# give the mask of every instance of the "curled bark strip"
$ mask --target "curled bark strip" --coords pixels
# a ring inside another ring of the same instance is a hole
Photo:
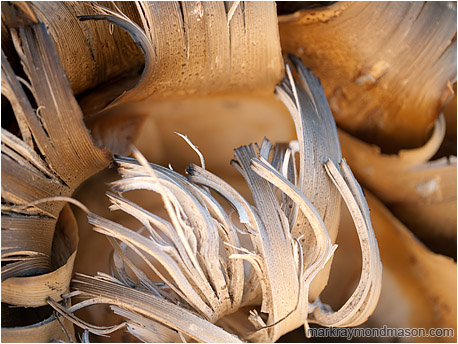
[[[370,143],[376,143],[385,153],[395,153],[400,150],[420,147],[425,143],[441,109],[453,96],[452,84],[456,81],[456,36],[457,28],[456,5],[446,2],[338,2],[325,8],[299,11],[295,14],[279,18],[281,41],[284,51],[298,55],[321,79],[333,113],[339,126],[358,138]]]

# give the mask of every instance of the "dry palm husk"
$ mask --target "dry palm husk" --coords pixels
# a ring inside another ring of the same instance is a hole
[[[108,236],[115,249],[113,260],[114,277],[103,274],[93,277],[78,274],[71,285],[75,291],[68,296],[82,296],[87,299],[65,310],[49,298],[50,304],[72,321],[93,333],[106,334],[125,326],[135,336],[163,341],[179,335],[199,341],[238,341],[231,331],[241,339],[257,341],[275,341],[282,335],[310,321],[329,326],[354,326],[364,322],[374,309],[380,292],[381,265],[363,194],[341,155],[335,125],[318,80],[296,59],[292,59],[303,88],[294,81],[291,74],[277,90],[279,97],[289,109],[294,120],[299,140],[290,147],[283,145],[274,146],[266,139],[259,148],[253,145],[236,148],[233,165],[243,176],[251,192],[254,205],[250,205],[235,189],[205,169],[204,160],[201,167],[191,164],[188,168],[189,179],[170,169],[149,163],[137,152],[135,158],[115,158],[122,179],[111,184],[112,192],[108,194],[113,210],[121,210],[136,218],[147,235],[91,213],[87,217],[95,230]],[[355,220],[364,262],[360,283],[344,306],[334,313],[317,296],[326,283],[328,272],[325,268],[335,249],[327,226],[334,231],[339,222],[340,192]],[[74,317],[72,311],[98,303],[111,303],[115,312],[126,318],[126,322],[116,326],[95,327]],[[168,215],[167,219],[159,217],[125,198],[124,192],[142,189],[160,194]],[[236,227],[228,214],[208,190],[215,190],[234,208],[242,227]],[[145,269],[134,263],[128,253],[134,253],[144,261]],[[314,198],[318,193],[325,197],[331,210],[321,206],[322,199]],[[294,150],[299,152],[299,174],[295,171]],[[314,168],[318,173],[311,180],[305,172]],[[251,267],[248,273],[244,272],[243,261],[247,261]],[[277,188],[281,194],[281,204],[274,193]],[[200,331],[196,331],[190,323],[199,324]],[[242,236],[251,243],[242,245]],[[329,221],[325,214],[338,217]],[[167,315],[163,308],[171,310]],[[156,280],[150,277],[153,271]]]
[[[321,80],[337,123],[343,129],[366,142],[377,144],[383,152],[394,153],[401,149],[420,147],[425,143],[442,107],[453,95],[452,85],[456,80],[456,4],[449,2],[339,2],[316,9],[301,10],[289,15],[280,16],[279,21],[282,49],[300,56],[303,60]]]

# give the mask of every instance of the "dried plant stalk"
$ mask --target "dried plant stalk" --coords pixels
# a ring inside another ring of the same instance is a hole
[[[332,243],[336,239],[340,215],[340,206],[341,198],[338,191],[327,176],[325,170],[319,166],[329,158],[337,165],[342,158],[338,139],[333,118],[319,81],[310,75],[303,66],[301,62],[294,57],[290,57],[298,67],[299,76],[306,92],[299,91],[297,86],[293,83],[284,85],[276,89],[279,97],[291,113],[295,124],[297,137],[301,138],[298,149],[301,157],[299,164],[298,187],[310,200],[315,207],[329,233]],[[303,247],[310,247],[308,251],[305,251],[304,266],[309,265],[315,242],[313,231],[304,214],[299,213],[292,231],[293,235],[300,238]],[[310,293],[310,302],[316,299],[326,284],[330,265],[327,265],[324,271],[312,283]],[[323,124],[318,127],[317,123]]]

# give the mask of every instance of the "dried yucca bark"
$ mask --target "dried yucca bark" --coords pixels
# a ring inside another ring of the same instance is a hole
[[[99,5],[94,5],[97,15],[82,16],[81,20],[105,20],[124,28],[142,49],[145,59],[145,68],[134,88],[123,93],[115,102],[139,101],[158,95],[212,93],[234,89],[258,90],[267,89],[280,80],[283,71],[274,3],[240,2],[139,2],[135,3],[141,23],[137,24],[130,18],[119,11],[114,11]]]
[[[43,25],[31,29],[22,26],[22,18],[33,22],[44,21],[48,24],[59,54],[69,75],[75,93],[79,93],[111,77],[139,66],[132,40],[117,30],[113,37],[108,26],[92,21],[88,24],[77,25],[78,21],[75,15],[96,15],[98,10],[88,3],[19,3],[10,6],[2,3],[2,39],[2,48],[10,48],[8,56],[14,65],[15,72],[6,57],[2,54],[2,94],[10,101],[20,130],[19,139],[12,133],[2,129],[2,239],[2,278],[4,283],[2,301],[25,306],[35,306],[44,305],[46,296],[57,298],[68,289],[75,254],[76,242],[68,255],[69,260],[62,269],[57,269],[50,257],[55,254],[51,249],[55,224],[63,203],[50,201],[37,204],[27,209],[16,204],[23,205],[48,196],[69,196],[81,182],[109,163],[109,152],[95,148],[83,124],[81,112],[74,99],[51,42]],[[270,41],[262,38],[267,31],[256,29],[276,18],[272,4],[240,4],[244,11],[223,3],[216,3],[198,13],[203,25],[188,32],[184,23],[180,29],[193,39],[201,32],[212,29],[223,15],[229,31],[240,31],[230,42],[239,48],[232,51],[231,58],[234,70],[240,66],[239,60],[246,58],[251,61],[254,55],[270,56],[275,53],[277,60],[266,75],[272,88],[276,79],[281,77],[281,58],[278,41],[278,32],[273,24],[264,25],[277,34]],[[148,4],[126,4],[120,8],[130,15],[143,6],[147,6],[142,13],[151,14],[167,4],[152,3]],[[33,93],[33,99],[29,101],[16,75],[20,63],[14,59],[16,51],[22,60],[28,80],[22,83]],[[220,41],[208,34],[209,45],[214,47],[216,61],[228,58],[219,49]],[[181,45],[174,45],[172,50],[166,52],[162,61],[156,60],[155,70],[167,64],[167,56],[172,56]],[[220,76],[212,74],[205,78],[214,87],[219,81],[220,87],[226,87]],[[196,15],[189,7],[178,8],[175,2],[172,7],[177,12],[189,10],[181,19]],[[184,69],[189,73],[200,66],[199,61],[191,60]],[[245,37],[250,37],[249,42],[259,41],[259,47],[254,49],[238,49],[248,44]],[[178,77],[175,89],[186,75],[172,73],[170,67],[167,78],[173,75]],[[243,80],[250,80],[247,85],[254,87],[260,81],[252,77],[245,79],[238,75]],[[247,68],[244,75],[265,70],[263,66],[259,68]],[[161,26],[147,31],[152,35],[165,32]],[[25,280],[28,287],[23,296],[18,293]],[[122,50],[125,64],[119,63],[117,50]],[[242,33],[238,28],[241,24],[241,18],[247,30]],[[72,50],[62,38],[71,38]],[[86,73],[81,73],[80,61],[84,61]],[[32,279],[20,277],[27,274],[36,276]],[[39,27],[39,35],[29,34]],[[106,42],[107,37],[110,42],[115,42],[116,48]],[[79,63],[77,69],[74,59],[77,55]],[[51,287],[47,286],[49,280],[53,281]],[[226,33],[226,45],[230,43]],[[134,126],[139,127],[138,121]]]
[[[85,1],[50,2],[31,2],[29,6],[38,18],[48,26],[59,56],[76,94],[95,88],[83,97],[82,104],[86,116],[96,113],[122,94],[122,101],[139,101],[150,97],[215,93],[232,91],[271,92],[275,84],[282,79],[283,69],[275,7],[274,2],[215,2],[211,1],[163,2],[111,2],[92,3]],[[8,29],[12,24],[7,12],[2,14],[3,45],[8,46]],[[143,72],[139,71],[144,64]]]
[[[84,25],[75,29],[75,14],[84,9],[93,9],[87,4],[63,3],[17,3],[12,6],[2,5],[2,32],[8,33],[23,64],[28,81],[23,81],[33,94],[33,100],[28,99],[15,74],[19,65],[14,59],[15,52],[9,51],[8,57],[15,62],[15,73],[2,53],[2,93],[11,103],[20,130],[19,139],[12,133],[2,129],[2,218],[2,261],[7,263],[2,268],[2,301],[29,307],[45,305],[47,295],[59,300],[62,293],[67,291],[76,252],[77,236],[69,239],[68,261],[49,258],[55,255],[65,255],[65,247],[51,251],[55,223],[63,203],[57,198],[35,202],[48,196],[69,196],[79,184],[108,163],[108,152],[97,149],[93,144],[82,122],[81,112],[74,99],[44,26],[36,25],[32,28],[22,26],[22,18],[34,22],[44,20],[51,26],[50,30],[70,77],[74,92],[81,92],[108,78],[138,65],[135,53],[125,59],[127,63],[114,66],[118,61],[112,60],[104,53],[95,53],[105,48],[112,49],[110,45],[105,46],[105,39],[97,37],[101,25]],[[244,85],[252,88],[259,84],[272,86],[280,78],[282,70],[276,25],[264,25],[269,30],[259,30],[267,21],[276,19],[273,4],[236,4],[210,3],[198,13],[188,6],[178,9],[177,15],[183,11],[181,20],[198,15],[203,25],[190,29],[183,23],[181,30],[192,39],[222,23],[221,19],[224,15],[229,33],[225,34],[226,50],[220,51],[220,38],[208,34],[208,39],[215,50],[215,61],[227,59],[225,52],[232,50],[229,62],[234,64],[232,72],[241,66],[239,59],[258,60],[252,56],[261,55],[276,63],[247,68],[243,73],[227,74],[246,81]],[[53,332],[58,326],[50,330],[49,321],[39,328],[4,330],[8,340],[22,340],[18,333],[36,333],[36,338],[58,339],[60,335]],[[177,44],[164,54],[164,60],[156,60],[155,68],[145,68],[146,74],[166,68],[168,59],[181,46]],[[212,91],[227,84],[212,66],[205,80],[210,83]],[[178,76],[176,86],[162,89],[172,91],[181,85],[187,75],[175,73],[175,68],[169,68],[165,78]],[[158,6],[169,6],[161,3],[137,4],[144,15],[152,15]],[[87,54],[87,73],[82,73],[67,56],[84,58]],[[201,61],[190,60],[183,70],[190,72],[201,67]],[[60,37],[62,36],[79,38],[71,42],[76,51],[69,50]],[[261,74],[267,76],[268,82],[248,75],[265,71],[266,66],[270,71]],[[152,35],[156,32],[165,33],[160,26],[146,31]],[[240,49],[256,41],[260,42],[258,48]],[[263,38],[270,29],[275,34],[268,40]],[[84,45],[86,40],[92,41],[89,50]],[[216,65],[221,71],[226,72],[225,65]],[[112,40],[122,40],[117,33]],[[1,47],[10,48],[7,40]],[[55,17],[44,15],[50,10]],[[230,32],[237,32],[229,41]],[[144,45],[145,49],[151,52],[150,45]],[[36,275],[28,279],[19,276]],[[170,9],[177,11],[175,2]],[[245,32],[238,30],[243,23]],[[191,76],[196,81],[197,72]],[[94,64],[101,69],[94,71]],[[104,25],[104,34],[109,37]],[[16,325],[13,320],[8,326]],[[195,45],[191,39],[190,48]],[[135,89],[137,96],[140,88]],[[272,52],[276,56],[270,59]]]
[[[4,223],[8,223],[16,231],[6,232],[11,234],[5,240],[12,240],[11,246],[5,241],[1,244],[3,257],[23,257],[17,259],[11,258],[12,263],[2,267],[2,275],[4,279],[11,277],[45,272],[51,268],[50,264],[52,239],[56,220],[64,204],[51,202],[35,205],[29,209],[16,208],[14,204],[26,204],[41,198],[58,195],[63,196],[70,195],[81,182],[107,165],[109,161],[109,153],[94,146],[88,133],[82,123],[82,115],[69,87],[68,82],[62,70],[57,70],[59,63],[44,25],[38,24],[29,27],[20,27],[15,33],[14,42],[30,83],[22,81],[31,90],[38,105],[37,111],[33,108],[16,76],[6,58],[2,54],[2,94],[9,100],[17,118],[22,140],[2,128],[2,213],[5,217]],[[24,236],[25,243],[29,241],[27,237],[34,226],[33,222],[39,222],[42,241],[34,241],[28,244],[35,247],[26,248],[17,246],[18,239],[15,234]],[[35,54],[41,50],[44,54]]]
[[[227,302],[227,299],[221,298],[225,301],[221,307],[218,306],[212,307],[218,310],[214,313],[217,315],[212,315],[215,319],[219,317],[220,319],[218,325],[223,327],[229,331],[241,333],[241,337],[248,333],[254,333],[252,339],[256,339],[265,338],[262,340],[270,340],[290,329],[299,326],[303,321],[301,320],[305,314],[307,316],[306,312],[301,314],[300,308],[297,308],[283,320],[282,319],[281,315],[285,313],[284,309],[294,303],[289,300],[284,301],[280,299],[285,296],[279,295],[277,287],[269,289],[269,281],[273,280],[270,276],[275,274],[268,273],[271,271],[276,271],[280,265],[278,262],[272,262],[272,258],[265,257],[261,254],[259,254],[261,261],[264,260],[268,262],[264,265],[268,266],[263,270],[268,272],[267,277],[265,277],[264,288],[267,292],[263,294],[263,290],[248,290],[250,292],[244,297],[250,299],[244,304],[250,304],[253,309],[259,310],[262,305],[260,299],[259,299],[261,295],[267,295],[273,297],[277,296],[276,300],[280,300],[280,302],[276,302],[277,305],[281,305],[281,307],[273,307],[268,311],[272,311],[268,315],[260,313],[260,317],[257,317],[255,313],[251,317],[257,326],[261,326],[258,323],[267,322],[275,325],[270,328],[261,329],[256,334],[254,331],[256,326],[245,321],[241,321],[241,322],[249,325],[245,331],[240,325],[240,321],[233,321],[239,319],[247,319],[248,315],[246,309],[242,309],[232,315],[226,315],[229,313],[237,309],[237,302]],[[134,310],[138,312],[136,313],[119,307],[114,307],[115,312],[128,319],[130,319],[126,326],[139,337],[147,341],[163,340],[166,341],[179,341],[183,339],[181,335],[175,331],[160,325],[150,319],[145,318],[145,316],[138,313],[142,313],[143,306],[145,305],[137,303],[133,305],[140,308]],[[126,146],[126,142],[130,141],[123,138],[128,138],[132,134],[129,132],[124,132],[123,136],[122,130],[114,131],[110,130],[114,127],[120,128],[123,124],[128,123],[129,116],[115,118],[117,117],[104,117],[104,113],[100,117],[98,116],[91,118],[91,123],[95,123],[97,124],[91,127],[96,129],[98,124],[102,128],[98,134],[99,136],[96,140],[103,143],[114,142],[114,146],[121,147],[118,151],[122,151]],[[183,322],[182,319],[172,318],[168,315],[163,313],[159,313],[152,317],[155,319],[161,319],[162,322],[168,323],[173,320],[176,328],[183,329],[184,336],[186,337],[190,336],[202,340],[206,340],[215,341],[218,337],[222,340],[231,341],[236,339],[205,321],[202,321],[192,315],[187,313],[194,323],[201,325],[208,329],[208,333],[201,333],[194,331],[196,329],[188,322]],[[101,288],[96,295],[101,300],[110,304],[111,302],[110,296],[115,296],[120,287],[117,284],[109,286],[109,282],[113,282],[113,278],[105,276],[105,281],[95,281],[91,278],[82,276],[78,276],[74,285],[87,291],[87,283],[92,283]],[[220,11],[214,12],[221,14],[220,18],[228,23],[228,27],[232,27],[232,29],[237,29],[239,26],[235,28],[232,26],[237,22],[248,26],[250,22],[245,15],[246,11],[246,6],[249,6],[249,3],[228,3],[224,5],[226,11]],[[329,316],[329,317],[320,313],[320,307],[317,308],[311,316],[309,320],[318,319],[326,324],[335,324],[342,320],[341,324],[354,324],[358,323],[359,319],[351,319],[352,315],[351,313],[354,309],[350,301],[346,307],[345,307],[335,315]],[[308,298],[298,299],[298,305],[302,303],[305,304],[309,302],[315,301],[317,296],[319,295],[325,284],[328,276],[326,269],[322,269],[312,282],[309,289]],[[108,92],[109,96],[108,98],[102,90],[102,98],[98,98],[92,94],[87,102],[85,102],[85,108],[91,110],[90,106],[95,104],[99,106],[96,109],[102,108],[110,101],[120,94],[119,90],[123,91],[126,90],[126,86],[132,87],[136,82],[129,83],[131,84],[118,83],[119,88],[117,90]],[[316,209],[319,215],[323,217],[331,238],[331,242],[333,243],[337,232],[337,227],[331,223],[338,222],[334,216],[329,216],[329,211],[324,205],[324,211],[321,210],[323,209],[319,204],[322,200],[318,197],[315,201],[317,202]],[[178,11],[174,12],[173,10],[177,10],[178,8],[175,3],[171,8],[171,11],[166,11],[174,18],[180,21],[179,17],[180,13],[184,15],[182,19],[184,24],[187,19],[193,18],[195,19],[200,17],[200,12],[198,2],[188,6],[189,12],[183,11],[183,7]],[[362,306],[366,306],[366,315],[371,312],[371,301],[369,305],[364,305],[365,300],[364,296],[367,291],[376,295],[378,292],[373,290],[363,283],[353,297],[352,300],[360,300]],[[231,255],[230,251],[230,247],[226,247],[226,251],[223,255],[223,249],[218,250],[218,254],[227,259],[222,261],[226,264],[227,268],[222,275],[224,276],[224,280],[231,280],[229,277],[229,272],[234,270],[240,273],[240,269],[237,270],[235,261],[229,263],[227,257]],[[324,174],[327,179],[327,175],[323,173],[321,176],[317,176],[318,183],[324,182],[319,189],[325,193],[328,197],[333,198],[336,194],[338,199],[339,197],[329,180],[322,178]],[[305,236],[301,246],[308,246],[313,247],[317,245],[313,238],[313,227],[304,227]],[[128,279],[123,272],[123,264],[128,266],[130,264],[122,263],[120,260],[119,255],[117,258],[117,266],[120,270],[117,276],[119,278],[125,283],[135,283]],[[314,257],[310,250],[303,253],[303,257],[302,261],[304,269],[313,262]],[[231,295],[237,295],[237,283],[233,282],[227,286],[228,294]],[[178,83],[174,87],[182,82],[178,73],[174,73],[173,68],[167,69],[171,74],[168,76],[172,78]],[[160,69],[164,67],[161,63],[167,63],[167,59],[172,55],[174,55],[175,50],[171,49],[172,50],[166,50],[170,52],[170,56],[164,55],[158,67]],[[157,88],[153,87],[153,95],[167,94],[170,91],[165,88],[160,90]],[[251,175],[251,179],[258,179],[263,180],[257,174],[252,172],[250,168],[246,168],[244,174]],[[255,258],[245,252],[241,252],[237,253],[233,253],[235,258],[237,254],[245,256],[239,259],[249,259],[254,261]],[[200,7],[204,14],[201,18],[206,18],[206,13],[213,13],[212,10],[217,7]],[[269,76],[269,82],[262,83],[262,86],[266,89],[273,87],[273,80],[276,79]],[[128,250],[122,243],[118,249],[117,254],[123,256]],[[279,68],[270,70],[273,74],[279,76],[282,67],[282,63],[278,63]],[[189,89],[193,92],[200,92],[201,90],[198,81],[195,88],[189,85]],[[258,21],[256,16],[252,16],[254,22],[258,23],[258,32],[262,28],[264,24]],[[283,99],[289,103],[293,113],[294,111],[294,105],[295,101],[288,101],[287,97]],[[118,327],[116,327],[109,329],[94,329],[100,333],[113,330]],[[332,140],[328,141],[327,140],[325,145],[317,145],[320,147],[329,146],[333,147]],[[274,43],[273,45],[268,45],[273,51],[278,53],[279,50]],[[155,298],[153,303],[155,303],[158,307],[165,304]],[[286,152],[285,148],[278,148],[277,153],[281,155]],[[211,73],[204,79],[211,84],[215,82],[211,80]],[[340,201],[335,202],[330,202],[334,205],[334,209],[338,212],[339,206],[337,205]],[[315,138],[321,135],[317,135],[322,128],[316,128],[316,133],[311,132],[315,137]],[[290,274],[289,278],[285,282],[294,285],[293,279]],[[89,13],[81,13],[91,15],[97,14],[91,7]],[[133,81],[138,81],[140,75],[134,73]],[[133,127],[137,127],[141,121],[136,121],[138,122],[131,121]],[[219,89],[216,87],[214,88],[207,88],[207,92],[211,92]],[[131,290],[123,289],[127,295],[132,296]],[[311,200],[316,196],[312,193],[306,195]],[[142,301],[151,301],[151,298],[145,296],[145,298],[141,298]],[[208,282],[212,287],[214,282],[213,279],[208,278]],[[435,307],[434,298],[432,296],[430,306]],[[153,23],[155,25],[161,24],[161,18],[158,18],[159,19]],[[245,44],[249,44],[254,39],[252,38],[245,40]],[[257,173],[264,173],[262,167],[258,167]],[[212,27],[210,23],[206,23],[204,27],[208,29]],[[450,291],[448,285],[440,292]],[[313,311],[314,307],[320,302],[317,302],[313,305],[308,309]],[[134,20],[138,24],[142,25],[134,14]],[[424,317],[424,323],[427,323],[431,319],[427,317]],[[250,79],[255,85],[257,82],[256,77]],[[239,21],[234,21],[235,16],[240,14]],[[181,308],[172,308],[178,312],[182,312]],[[238,331],[233,330],[234,323],[238,327]],[[284,225],[285,221],[282,222],[282,218],[279,214],[282,226],[288,227]],[[73,310],[84,305],[84,303],[72,308]],[[111,30],[107,30],[109,26],[104,26],[105,33]],[[222,291],[221,294],[215,293],[217,298],[224,294]],[[107,133],[111,131],[111,135],[109,139],[107,139]],[[265,240],[257,247],[263,247],[262,245],[266,244]],[[59,41],[59,37],[55,36],[54,39],[57,43]],[[340,160],[340,152],[337,156],[336,162]],[[207,276],[207,269],[203,269],[204,275]],[[138,269],[136,271],[139,276],[143,276]],[[206,296],[207,297],[211,298],[211,294],[204,295],[204,301]],[[255,54],[251,56],[256,56],[257,51],[249,50]],[[287,247],[288,242],[283,242],[282,245]],[[255,152],[255,156],[259,157],[260,152]],[[340,185],[345,192],[344,184],[340,183]],[[249,247],[250,252],[255,252],[251,246]],[[273,167],[283,169],[277,165],[281,165],[279,163]],[[299,179],[295,179],[295,182],[300,185]],[[242,35],[248,31],[242,32],[237,35],[238,36]],[[222,239],[218,239],[220,242],[227,239],[225,237]],[[112,120],[117,118],[118,122],[117,124]],[[140,296],[134,290],[133,295]],[[269,174],[264,175],[264,177],[269,179]],[[250,235],[248,234],[240,236],[243,238]],[[392,265],[399,270],[402,270],[394,264]],[[243,49],[237,49],[235,52],[243,51]],[[257,72],[258,75],[265,75],[261,72]],[[201,266],[207,266],[209,262],[207,262]],[[280,319],[278,323],[273,319],[279,319],[280,316]],[[103,130],[105,125],[109,130]],[[163,74],[161,73],[162,76],[166,77],[167,73]],[[92,23],[92,21],[88,21],[84,24]],[[185,29],[187,25],[182,25],[183,29]],[[270,215],[270,211],[263,211]],[[140,278],[141,281],[148,282],[144,279]],[[241,279],[234,278],[234,282]],[[204,88],[209,85],[205,82]],[[300,247],[297,245],[291,244],[291,246]],[[128,297],[123,300],[125,301],[129,301]],[[156,28],[159,33],[161,28]],[[295,263],[298,267],[302,264]],[[288,199],[285,195],[282,199]],[[255,277],[251,276],[252,280],[255,280]],[[175,295],[177,300],[181,298]],[[243,296],[240,304],[243,304]],[[164,305],[170,306],[170,302]],[[255,69],[253,68],[249,68],[248,71]],[[406,266],[410,268],[411,267],[408,263]],[[122,11],[128,13],[127,9]],[[2,24],[2,35],[4,28]],[[331,260],[328,260],[328,267],[329,265]],[[147,36],[149,34],[147,29],[146,31]],[[53,19],[50,23],[51,25],[54,21]],[[268,25],[270,30],[272,25]],[[187,66],[183,70],[187,70],[188,66]],[[146,90],[142,86],[140,89]],[[102,100],[97,104],[97,100]],[[267,150],[266,145],[263,150]],[[329,169],[333,166],[329,164]],[[297,258],[302,255],[297,254]],[[222,262],[220,266],[225,266]],[[362,281],[367,281],[364,277]],[[164,292],[160,295],[164,297]],[[182,181],[181,177],[177,180]],[[263,15],[258,17],[262,19]],[[412,245],[409,242],[407,246]],[[233,249],[234,252],[239,250]],[[268,8],[272,10],[272,6]],[[116,31],[116,35],[120,32]],[[287,92],[291,93],[291,89]],[[168,148],[169,152],[172,148]],[[334,172],[334,176],[338,175]],[[301,214],[300,210],[297,214]],[[232,242],[228,238],[227,241]],[[297,260],[295,256],[293,260]],[[202,261],[198,261],[199,265]],[[140,264],[137,268],[141,268]],[[125,277],[124,281],[121,277]],[[142,324],[139,328],[138,324]],[[178,14],[175,17],[174,13]],[[261,36],[264,33],[260,32]],[[196,65],[196,67],[202,68],[201,67]],[[165,277],[170,278],[170,275]],[[224,84],[225,83],[221,83],[220,86]],[[133,90],[135,94],[135,87]],[[140,202],[137,204],[144,204]],[[288,213],[287,208],[285,212]],[[298,218],[295,219],[300,222]],[[177,27],[181,30],[180,26]],[[190,69],[194,68],[189,66]],[[311,153],[314,152],[313,148]],[[151,7],[151,4],[147,5]],[[107,13],[103,14],[107,16]],[[185,16],[189,14],[189,17]],[[102,22],[98,22],[100,25]],[[189,26],[187,29],[191,29]],[[192,32],[198,32],[197,30]],[[270,43],[276,40],[274,39]],[[176,45],[180,47],[180,44]],[[176,68],[179,68],[178,64]],[[106,71],[102,71],[103,74]],[[147,86],[147,83],[143,84]],[[331,151],[335,151],[332,148]],[[255,165],[258,162],[254,162]],[[292,168],[288,169],[292,171]],[[290,172],[290,178],[292,175]],[[214,217],[214,214],[210,215]],[[220,234],[224,234],[221,231]],[[151,276],[147,277],[151,279]],[[151,285],[147,283],[149,287]],[[56,307],[60,307],[57,304]],[[186,332],[190,330],[190,333]],[[46,338],[52,338],[51,336]],[[323,169],[320,170],[322,173]],[[117,9],[113,7],[112,9]],[[159,40],[160,42],[164,41]],[[243,79],[243,76],[240,78]],[[327,180],[327,182],[323,181]],[[222,214],[224,214],[223,210]],[[291,216],[290,212],[289,216]]]
[[[5,307],[1,317],[9,320],[1,323],[12,328],[2,330],[2,340],[30,340],[34,335],[36,340],[49,340],[67,337],[49,309],[45,310],[46,298],[50,296],[60,301],[62,293],[68,292],[78,242],[77,227],[71,211],[62,201],[51,200],[47,202],[33,203],[39,199],[57,196],[70,196],[80,183],[107,165],[111,159],[108,151],[95,147],[82,121],[82,113],[74,97],[44,24],[36,22],[32,15],[25,26],[20,24],[10,32],[25,75],[28,80],[18,77],[2,51],[2,94],[9,102],[16,117],[18,132],[14,134],[2,128],[2,302]],[[31,320],[26,320],[28,312],[33,315],[34,311],[22,308],[10,309],[10,305],[17,307],[42,307]],[[64,227],[61,232],[54,229]]]
[[[195,165],[190,165],[186,171],[191,175],[188,179],[170,169],[149,163],[137,152],[136,159],[115,158],[123,179],[112,183],[113,194],[109,194],[113,210],[120,209],[134,217],[141,223],[146,235],[91,213],[87,218],[96,230],[108,236],[115,249],[113,259],[114,278],[103,274],[95,278],[81,275],[74,278],[72,296],[83,296],[88,299],[65,310],[50,300],[51,304],[77,324],[94,333],[110,333],[120,327],[94,327],[74,318],[71,312],[93,304],[106,303],[113,305],[113,310],[127,319],[125,325],[134,336],[162,341],[181,335],[200,341],[237,341],[237,337],[257,341],[275,341],[282,335],[310,321],[329,326],[354,326],[364,322],[374,309],[380,292],[381,264],[363,194],[341,156],[335,126],[323,93],[317,80],[298,60],[293,59],[304,90],[289,76],[277,90],[279,96],[290,110],[296,125],[298,142],[273,147],[266,139],[260,147],[244,146],[235,150],[234,166],[243,176],[250,189],[254,205],[247,202],[236,190],[213,174]],[[326,224],[335,231],[339,216],[340,192],[354,218],[361,243],[363,262],[361,281],[345,305],[335,313],[319,301],[318,295],[326,282],[328,271],[323,270],[335,250]],[[169,219],[161,218],[125,198],[123,193],[134,190],[150,190],[161,195]],[[212,196],[208,189],[216,191],[235,209],[242,227],[236,227],[229,215]],[[129,250],[144,260],[146,270],[140,269],[128,254]],[[326,199],[328,211],[320,206],[322,199],[309,199],[317,194]],[[310,179],[306,169],[317,170],[315,179]],[[300,161],[297,174],[294,153],[297,149]],[[243,261],[249,262],[249,272],[244,272]],[[198,324],[200,330],[196,331],[190,323]],[[163,313],[164,306],[172,311]],[[150,279],[152,271],[157,279]],[[282,194],[277,198],[276,189]],[[312,289],[312,282],[319,286]],[[222,327],[214,327],[215,321]]]

